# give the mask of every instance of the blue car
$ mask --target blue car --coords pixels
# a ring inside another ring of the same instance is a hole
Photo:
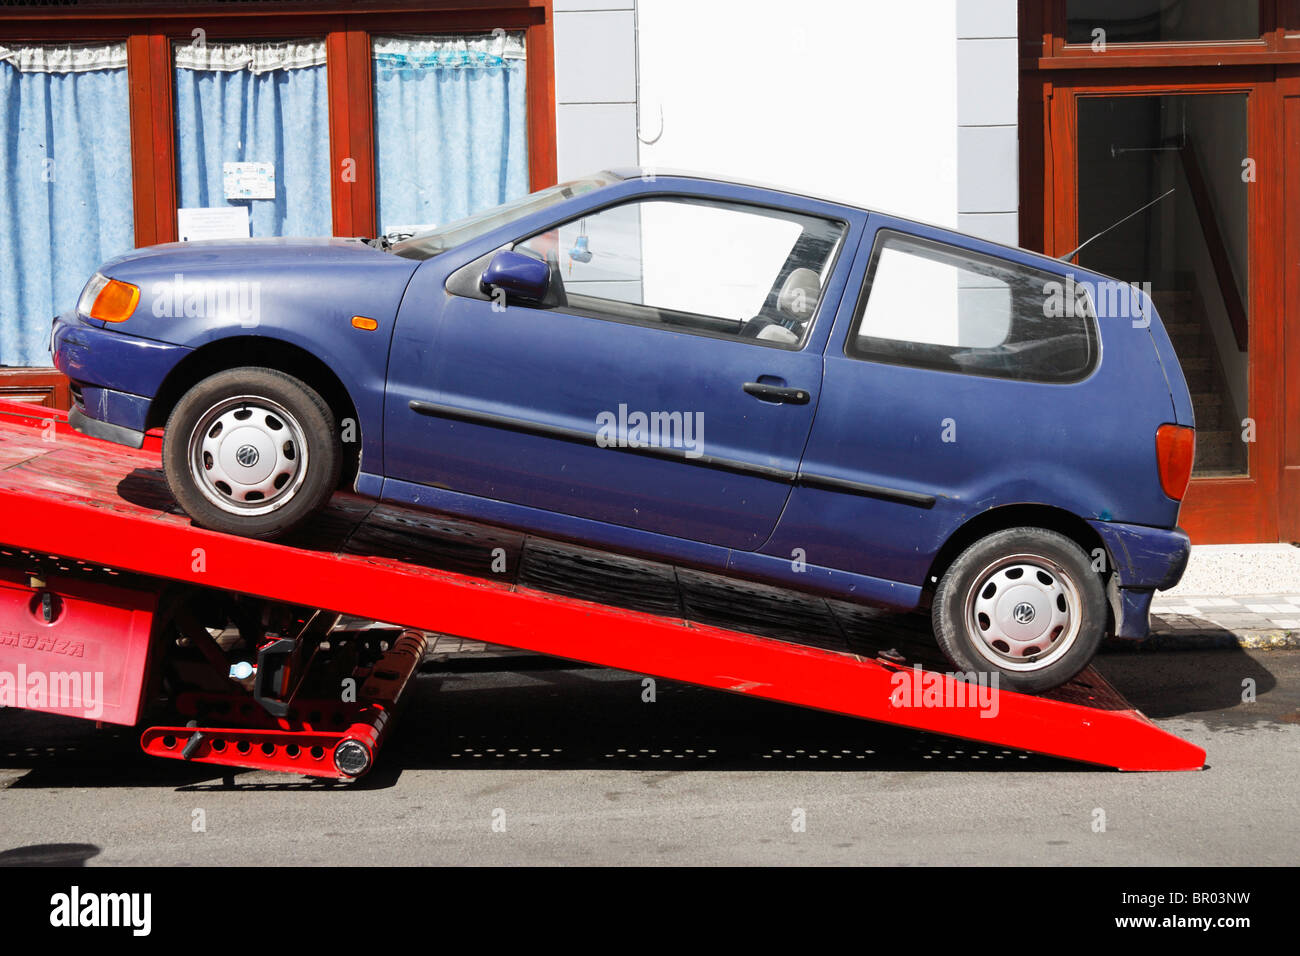
[[[347,239],[207,241],[142,248],[104,264],[53,331],[54,362],[72,380],[74,426],[88,435],[139,447],[147,430],[164,426],[163,465],[176,500],[200,527],[270,539],[301,525],[342,486],[369,497],[891,609],[929,609],[939,647],[960,672],[996,675],[1007,688],[1035,693],[1064,683],[1086,666],[1105,635],[1145,637],[1152,593],[1179,581],[1190,546],[1177,521],[1195,450],[1191,399],[1172,345],[1149,298],[1138,289],[1054,259],[872,211],[752,185],[627,169],[564,184],[401,241]]]

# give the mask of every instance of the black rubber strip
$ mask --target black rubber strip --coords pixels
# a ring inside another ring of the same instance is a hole
[[[411,401],[409,405],[411,409],[421,414],[556,439],[573,443],[597,447],[597,436],[593,433],[488,413],[421,401]],[[637,446],[611,446],[611,450],[665,459],[792,484],[797,475],[792,471],[708,455],[690,456],[685,449],[661,446]]]
[[[802,473],[709,455],[691,456],[683,449],[660,446],[633,447],[613,445],[613,450],[659,458],[791,484],[797,484],[894,501],[904,504],[927,508],[932,507],[937,499],[933,496],[806,473]],[[471,410],[435,403],[411,400],[408,407],[420,414],[597,447],[597,435],[586,431],[539,423],[493,413]]]
[[[935,496],[885,487],[803,472],[797,477],[797,483],[809,487],[819,488],[893,501],[927,509],[933,507],[937,500]]]

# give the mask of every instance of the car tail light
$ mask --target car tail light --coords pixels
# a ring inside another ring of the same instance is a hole
[[[98,273],[90,281],[83,292],[77,308],[80,313],[94,319],[113,323],[125,321],[132,315],[139,301],[140,293],[139,287],[116,279],[110,279]]]
[[[1165,494],[1173,500],[1181,501],[1186,491],[1190,479],[1195,453],[1195,429],[1188,427],[1165,423],[1156,430],[1156,446],[1161,484]]]

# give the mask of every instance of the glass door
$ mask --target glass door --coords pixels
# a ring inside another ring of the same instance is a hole
[[[1197,543],[1277,539],[1279,416],[1274,412],[1281,385],[1274,285],[1261,281],[1277,258],[1272,244],[1261,240],[1269,183],[1260,181],[1272,167],[1271,138],[1261,135],[1262,95],[1256,84],[1158,87],[1145,78],[1123,85],[1111,74],[1104,85],[1056,88],[1052,105],[1052,142],[1068,145],[1053,157],[1053,231],[1057,255],[1105,231],[1078,254],[1079,265],[1140,286],[1152,296],[1174,345],[1191,391],[1197,426],[1197,449],[1192,484],[1180,518]]]
[[[1077,260],[1081,265],[1140,286],[1152,296],[1176,349],[1191,391],[1198,433],[1194,477],[1248,475],[1251,443],[1242,439],[1249,413],[1248,183],[1243,180],[1243,160],[1248,157],[1246,93],[1224,94],[1174,94],[1079,97],[1078,108],[1078,233],[1082,242],[1159,197],[1166,197],[1083,248]]]

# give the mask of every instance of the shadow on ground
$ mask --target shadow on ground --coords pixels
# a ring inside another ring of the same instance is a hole
[[[100,854],[100,848],[92,844],[69,843],[65,844],[37,844],[0,851],[0,867],[32,866],[41,867],[74,867],[85,866],[89,860]]]
[[[641,676],[523,654],[516,658],[463,660],[427,665],[407,694],[400,720],[373,773],[354,787],[389,787],[404,770],[500,769],[730,771],[1085,771],[1097,769],[1056,759],[660,680],[649,686]],[[68,786],[293,789],[349,785],[147,758],[138,750],[138,730],[16,711],[0,712],[0,787],[33,788]],[[1097,667],[1132,704],[1152,718],[1191,718],[1213,728],[1248,731],[1262,724],[1300,723],[1300,680],[1279,681],[1258,657],[1240,650],[1103,654]],[[1300,671],[1300,652],[1272,652],[1263,659]],[[1256,703],[1243,702],[1245,688],[1253,687]]]

